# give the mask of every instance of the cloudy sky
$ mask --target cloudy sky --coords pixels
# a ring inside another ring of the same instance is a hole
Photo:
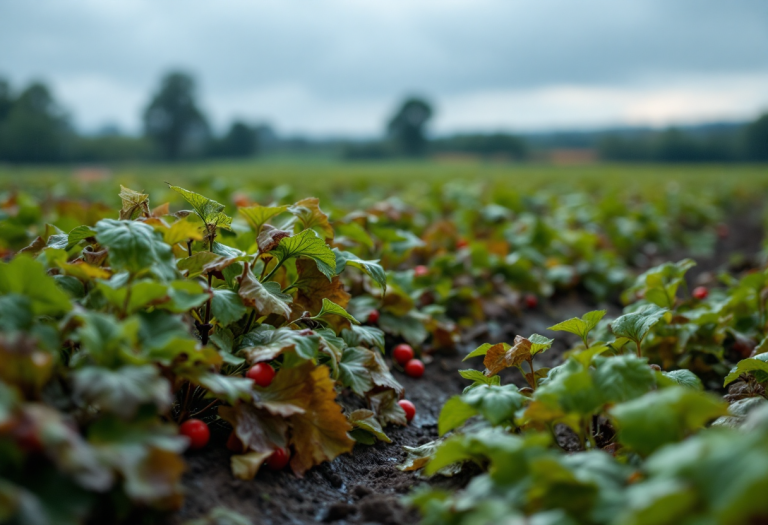
[[[1,0],[0,5],[0,71],[16,88],[33,79],[47,80],[80,129],[93,130],[112,122],[131,132],[140,129],[140,114],[161,75],[172,67],[190,71],[198,79],[201,104],[219,129],[235,117],[272,123],[279,132],[315,135],[376,135],[400,98],[413,93],[427,96],[436,106],[435,132],[486,130],[538,130],[558,128],[593,128],[607,125],[688,123],[749,118],[768,108],[768,0],[167,0]]]

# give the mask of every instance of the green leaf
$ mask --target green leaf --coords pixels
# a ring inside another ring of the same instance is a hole
[[[633,355],[629,354],[607,358],[599,357],[595,359],[595,368],[592,374],[595,386],[599,391],[605,403],[615,403],[627,401],[640,397],[654,387],[656,383],[654,373],[648,365],[647,360]]]
[[[716,418],[727,414],[727,404],[712,394],[693,390],[685,387],[671,387],[664,389],[650,392],[637,399],[617,405],[610,410],[610,414],[618,431],[619,441],[644,456],[648,455],[666,444],[680,441],[688,435],[701,428],[708,422]]]
[[[239,277],[240,285],[238,294],[246,306],[256,309],[260,315],[265,316],[271,314],[279,315],[288,319],[291,315],[291,310],[288,304],[292,299],[290,295],[282,293],[281,289],[279,284],[273,281],[269,281],[262,283],[255,277],[246,262],[242,275]]]
[[[149,195],[134,191],[124,186],[120,185],[121,190],[119,194],[122,201],[122,208],[120,211],[120,220],[132,220],[137,212],[144,212],[148,216],[150,215],[149,206]]]
[[[497,425],[513,419],[515,412],[521,408],[526,402],[527,398],[521,394],[516,386],[512,384],[502,386],[494,385],[478,385],[469,387],[461,396],[462,400],[475,410],[492,424]]]
[[[738,379],[741,374],[751,373],[760,383],[768,382],[768,353],[762,353],[764,354],[759,354],[753,358],[744,359],[739,362],[736,367],[732,368],[724,381],[723,387]]]
[[[374,385],[368,368],[371,358],[370,351],[364,349],[353,347],[348,347],[343,350],[342,358],[339,363],[339,379],[342,384],[361,396],[373,389]]]
[[[125,286],[112,286],[110,282],[106,281],[98,281],[97,288],[111,304],[115,306],[118,310],[127,314],[133,313],[155,302],[163,302],[168,300],[168,287],[161,283],[154,281],[141,281]]]
[[[275,329],[266,325],[262,325],[257,329],[246,334],[237,344],[237,351],[245,357],[250,364],[271,360],[284,352],[291,351],[304,360],[314,359],[319,349],[320,337],[313,332],[298,331],[287,328]]]
[[[253,380],[243,377],[227,376],[212,372],[203,372],[201,373],[188,375],[187,378],[205,388],[216,397],[224,400],[231,404],[235,404],[239,400],[248,401],[252,398],[253,388]]]
[[[321,309],[316,316],[312,317],[312,319],[318,319],[326,315],[336,315],[344,318],[348,320],[352,323],[358,325],[361,323],[345,310],[345,309],[326,298],[323,298]]]
[[[231,290],[225,289],[214,289],[211,304],[211,310],[213,315],[219,322],[222,326],[226,326],[242,318],[246,314],[247,309],[239,295]]]
[[[573,318],[562,322],[548,328],[548,330],[559,331],[564,331],[578,335],[581,339],[586,339],[590,331],[595,328],[606,313],[605,309],[597,311],[592,311],[583,315],[581,319],[577,318]]]
[[[237,210],[241,213],[254,231],[257,237],[261,231],[263,225],[273,217],[287,210],[287,206],[268,207],[264,206],[254,206],[250,207],[242,207]]]
[[[278,258],[280,262],[296,257],[305,257],[314,260],[317,266],[318,270],[330,280],[335,276],[335,269],[336,259],[334,254],[330,247],[311,229],[307,229],[294,236],[281,239],[279,245],[269,253]]]
[[[169,188],[180,194],[193,208],[202,221],[208,224],[212,224],[229,229],[232,221],[232,218],[223,213],[225,206],[215,201],[201,195],[177,186],[173,186],[169,185]]]
[[[565,363],[551,370],[546,382],[538,387],[533,396],[534,400],[542,401],[546,405],[560,408],[567,413],[572,413],[580,415],[592,415],[603,403],[603,397],[594,382],[588,368],[571,357]]]
[[[647,305],[632,313],[623,315],[615,320],[611,323],[611,329],[616,336],[629,338],[633,341],[638,342],[643,340],[649,331],[665,314],[668,310],[655,305]]]
[[[82,241],[91,238],[95,238],[96,230],[88,226],[82,225],[72,229],[68,235],[68,243],[66,249],[68,250]]]
[[[157,368],[151,365],[143,366],[126,366],[113,370],[101,367],[90,366],[74,371],[72,375],[75,397],[83,402],[96,407],[103,411],[115,414],[124,419],[133,418],[141,405],[150,403],[154,404],[161,413],[165,412],[170,408],[172,401],[171,386],[167,379],[161,376]]]
[[[387,443],[391,443],[391,439],[385,434],[379,422],[372,411],[364,409],[360,409],[354,411],[348,415],[348,420],[355,428],[363,430],[373,435],[379,440]]]
[[[171,283],[167,290],[168,301],[162,303],[157,307],[177,313],[185,313],[206,303],[210,296],[199,282],[194,281],[176,280]]]
[[[463,425],[466,421],[477,414],[477,410],[464,401],[461,396],[453,396],[446,401],[441,410],[438,420],[438,430],[440,437],[448,432]]]
[[[169,280],[176,276],[176,272],[171,247],[162,240],[162,235],[150,226],[141,222],[104,219],[96,224],[96,239],[102,245],[108,248],[110,264],[113,270],[124,270],[134,274],[150,269],[159,277]]]
[[[462,361],[465,361],[471,358],[481,356],[485,356],[490,348],[497,345],[495,344],[485,343],[468,354]],[[506,343],[496,343],[503,345],[505,351],[509,350],[512,347]]]
[[[554,341],[555,340],[544,337],[538,334],[532,334],[528,339],[531,343],[530,353],[532,356],[545,351],[550,348]]]
[[[686,369],[677,370],[668,372],[662,372],[663,376],[673,381],[679,385],[701,391],[704,390],[702,382],[694,373]]]
[[[378,260],[363,260],[351,253],[334,248],[333,250],[335,255],[336,265],[336,274],[342,273],[347,266],[352,266],[361,270],[372,278],[382,289],[382,293],[386,293],[387,287],[387,278],[386,273]]]
[[[47,274],[42,264],[24,255],[16,257],[8,263],[0,263],[0,294],[17,294],[27,297],[31,302],[31,310],[36,315],[59,315],[69,311],[72,307],[67,293],[60,289],[53,278]]]
[[[383,352],[385,348],[385,339],[384,332],[376,327],[352,324],[350,328],[344,328],[341,333],[341,337],[343,338],[347,345],[352,347],[359,346],[365,346],[369,348],[378,348]]]
[[[489,377],[479,371],[471,369],[465,370],[459,370],[460,376],[466,379],[479,383],[487,385],[493,384],[494,381],[494,377]]]

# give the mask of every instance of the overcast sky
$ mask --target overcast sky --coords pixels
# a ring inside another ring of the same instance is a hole
[[[201,104],[218,129],[235,117],[272,123],[279,132],[324,135],[374,135],[381,132],[385,120],[402,97],[414,93],[428,97],[436,106],[435,132],[486,130],[536,130],[556,128],[592,128],[606,125],[688,123],[749,118],[768,108],[768,0],[126,0],[0,0],[0,72],[17,88],[34,78],[47,81],[80,129],[93,130],[112,122],[131,132],[139,129],[141,112],[163,73],[174,67],[194,73],[198,81]]]

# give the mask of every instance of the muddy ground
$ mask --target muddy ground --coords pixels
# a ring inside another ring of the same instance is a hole
[[[469,367],[460,360],[468,351],[485,342],[513,341],[515,334],[527,335],[534,333],[553,335],[545,329],[558,321],[582,314],[597,307],[606,308],[614,315],[621,310],[618,302],[595,305],[576,294],[559,297],[517,317],[496,319],[494,323],[475,327],[466,333],[456,355],[435,356],[422,379],[412,379],[393,369],[394,375],[406,388],[406,396],[417,406],[417,415],[408,427],[385,429],[393,443],[379,443],[373,446],[358,445],[353,452],[310,470],[302,480],[287,471],[276,473],[263,469],[252,482],[237,480],[231,474],[229,464],[230,453],[224,446],[226,432],[215,433],[211,443],[204,451],[188,454],[189,469],[184,478],[187,495],[182,511],[174,518],[176,524],[203,515],[213,508],[220,506],[237,511],[250,518],[254,524],[273,525],[315,523],[400,525],[418,522],[418,515],[401,504],[401,498],[415,486],[425,482],[412,473],[404,473],[395,468],[405,458],[402,446],[417,446],[437,438],[437,418],[442,405],[449,396],[459,393],[469,383],[458,375],[457,369]],[[728,237],[718,240],[713,256],[698,260],[699,266],[691,271],[690,283],[713,282],[712,275],[721,270],[739,271],[757,263],[764,234],[759,212],[730,221]],[[559,365],[561,354],[573,341],[559,333],[552,350],[537,358],[537,367]],[[451,478],[437,478],[429,481],[434,486],[459,487],[468,482],[468,476]],[[510,372],[502,381],[513,381],[522,386],[520,379]],[[667,255],[667,261],[684,257],[684,251]],[[474,368],[482,367],[477,358]]]

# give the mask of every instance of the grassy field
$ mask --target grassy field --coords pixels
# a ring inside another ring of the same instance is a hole
[[[164,181],[193,188],[210,190],[219,195],[241,191],[257,199],[266,194],[296,198],[314,195],[352,202],[395,195],[408,200],[436,191],[446,191],[444,186],[457,191],[475,191],[479,186],[524,192],[542,191],[561,193],[570,191],[603,192],[630,192],[649,198],[661,192],[678,191],[715,195],[723,193],[759,197],[768,189],[768,165],[614,165],[560,166],[529,164],[459,163],[416,162],[406,163],[342,163],[330,162],[232,162],[122,166],[112,168],[70,167],[24,167],[0,166],[0,191],[19,190],[39,195],[51,194],[99,200],[110,198],[119,184],[155,193],[163,190]]]

